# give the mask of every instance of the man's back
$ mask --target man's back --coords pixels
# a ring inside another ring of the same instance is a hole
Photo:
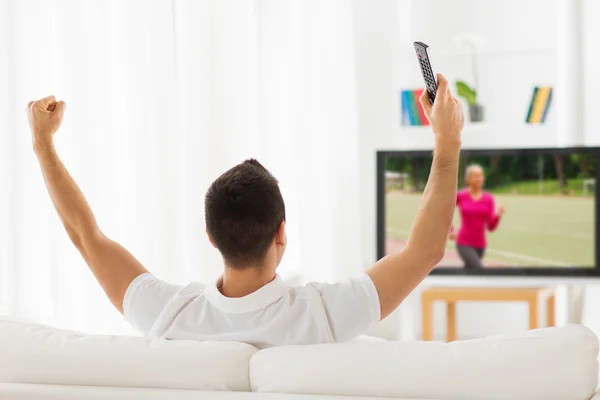
[[[380,320],[380,306],[375,286],[367,275],[336,285],[314,283],[299,287],[287,286],[278,275],[272,282],[255,292],[241,298],[229,298],[221,294],[216,284],[208,285],[193,283],[184,287],[168,284],[147,273],[139,276],[129,286],[124,299],[124,315],[128,322],[145,335],[153,338],[233,341],[249,343],[259,348],[266,348],[272,346],[343,342],[365,333]]]

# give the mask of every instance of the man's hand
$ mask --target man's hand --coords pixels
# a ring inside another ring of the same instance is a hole
[[[420,102],[423,107],[425,114],[431,125],[436,139],[435,151],[439,154],[444,154],[449,151],[454,153],[460,149],[460,137],[464,124],[464,117],[461,103],[453,97],[450,91],[447,79],[442,74],[437,74],[438,86],[435,102],[432,106],[427,91],[424,91],[420,98]]]
[[[27,109],[28,120],[31,130],[34,148],[38,146],[52,143],[52,138],[61,125],[66,107],[66,103],[62,101],[57,102],[54,96],[49,96],[39,100],[29,102]]]

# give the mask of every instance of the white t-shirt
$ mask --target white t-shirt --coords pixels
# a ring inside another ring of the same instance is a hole
[[[125,319],[135,328],[147,337],[154,338],[227,341],[245,342],[260,348],[283,345],[295,345],[345,342],[365,333],[380,320],[380,306],[377,291],[370,277],[366,274],[339,284],[311,283],[301,287],[288,286],[278,275],[274,280],[257,291],[241,298],[229,298],[222,295],[216,285],[190,284],[184,287],[170,284],[160,280],[148,273],[135,277],[127,289],[123,305]]]

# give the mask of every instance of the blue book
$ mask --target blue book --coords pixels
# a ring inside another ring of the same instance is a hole
[[[406,91],[401,91],[400,95],[401,109],[401,125],[410,125],[410,116],[409,109],[407,101]]]
[[[406,91],[402,91],[402,98],[403,118],[404,124],[412,126],[417,125],[417,122],[410,103],[411,101],[410,95],[409,91],[404,90]]]

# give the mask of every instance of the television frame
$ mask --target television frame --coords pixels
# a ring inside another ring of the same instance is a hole
[[[430,276],[484,276],[529,277],[593,277],[600,278],[600,228],[599,218],[600,208],[599,198],[595,194],[595,236],[594,240],[595,244],[594,255],[595,267],[574,267],[570,268],[548,267],[525,268],[521,267],[497,268],[486,268],[467,271],[463,268],[435,268],[430,272]],[[376,153],[377,194],[376,207],[377,218],[376,223],[377,259],[382,259],[385,255],[385,163],[386,157],[400,157],[405,156],[432,157],[432,150],[381,150]],[[517,148],[495,149],[461,149],[461,156],[492,156],[507,155],[522,156],[537,155],[541,153],[550,154],[567,154],[578,153],[593,154],[600,161],[600,147],[564,147],[560,148]],[[596,168],[596,182],[600,182],[600,168]]]

